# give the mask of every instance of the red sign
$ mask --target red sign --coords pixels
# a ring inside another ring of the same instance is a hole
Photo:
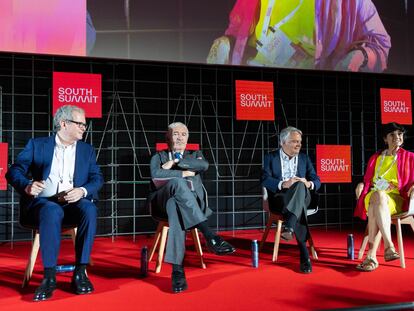
[[[74,73],[60,72],[53,72],[53,113],[54,115],[57,109],[64,105],[75,105],[85,110],[85,114],[87,118],[101,118],[102,114],[101,75],[99,74]]]
[[[412,124],[412,115],[411,94],[411,90],[397,89],[392,89],[380,88],[381,106],[381,118],[382,124],[384,124],[392,122],[396,122],[401,124],[410,125]]]
[[[8,168],[8,144],[6,143],[0,143],[0,190],[7,190],[7,182],[5,176],[6,173]]]
[[[156,143],[156,151],[159,151],[168,150],[169,148],[167,143]],[[199,146],[200,145],[196,143],[190,144],[189,142],[186,146],[186,150],[189,150],[196,151],[200,149]]]
[[[350,145],[316,145],[317,170],[317,174],[320,178],[321,182],[326,183],[351,183],[351,149]]]
[[[274,112],[274,103],[273,82],[250,81],[240,80],[235,80],[236,90],[236,120],[265,120],[274,121],[275,117]]]

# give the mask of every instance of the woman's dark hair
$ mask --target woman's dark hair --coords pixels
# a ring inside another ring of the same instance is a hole
[[[405,128],[401,125],[397,123],[393,122],[385,124],[384,124],[382,128],[382,137],[385,138],[388,134],[393,132],[397,130],[401,131],[404,135],[406,132]]]

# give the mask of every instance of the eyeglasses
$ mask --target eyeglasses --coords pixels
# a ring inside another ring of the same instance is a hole
[[[64,120],[75,124],[80,128],[84,128],[86,130],[88,126],[86,123],[76,121],[67,119],[68,120]]]

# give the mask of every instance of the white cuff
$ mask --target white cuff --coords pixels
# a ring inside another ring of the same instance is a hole
[[[86,197],[88,193],[86,189],[84,187],[80,187],[80,190],[81,188],[84,192],[84,196],[82,197]]]
[[[278,189],[281,190],[282,190],[282,185],[283,181],[280,181],[278,185]]]
[[[314,183],[312,181],[308,181],[311,183],[310,189],[309,187],[310,190],[314,190]]]

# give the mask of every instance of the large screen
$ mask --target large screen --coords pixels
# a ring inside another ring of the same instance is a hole
[[[0,50],[48,54],[74,55],[128,59],[255,66],[283,67],[292,68],[349,71],[384,72],[407,74],[414,74],[413,48],[414,44],[411,39],[414,30],[413,1],[409,0],[211,0],[159,0],[155,1],[137,0],[0,0]]]

